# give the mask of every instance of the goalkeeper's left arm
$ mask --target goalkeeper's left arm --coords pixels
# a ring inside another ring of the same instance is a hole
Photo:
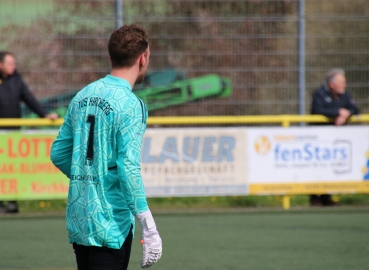
[[[146,126],[143,120],[147,117],[141,114],[145,111],[141,109],[138,99],[136,104],[134,104],[133,109],[125,114],[124,119],[120,125],[117,140],[118,153],[117,162],[118,171],[127,203],[132,213],[138,220],[142,229],[142,238],[141,242],[143,249],[143,255],[141,263],[141,268],[148,268],[158,261],[162,253],[162,242],[152,215],[147,203],[145,191],[140,171],[140,162],[142,141]]]
[[[138,219],[142,229],[142,237],[141,242],[143,250],[143,256],[141,262],[141,268],[148,268],[158,261],[162,254],[162,241],[160,236],[158,232],[152,215],[150,210],[149,210],[135,216]]]

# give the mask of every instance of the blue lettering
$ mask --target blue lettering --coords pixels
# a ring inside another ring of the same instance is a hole
[[[218,156],[217,161],[219,162],[223,161],[223,157],[224,159],[225,157],[226,161],[230,162],[234,160],[233,158],[232,151],[235,145],[235,139],[234,137],[230,137],[226,136],[228,137],[221,137],[220,139],[218,152]]]
[[[319,153],[319,147],[315,147],[315,156],[316,160],[320,160]]]
[[[167,159],[173,160],[171,161],[177,163],[179,162],[179,158],[177,147],[177,143],[175,138],[173,137],[168,137],[167,140],[166,140],[163,148],[158,161],[160,163],[162,163]]]
[[[330,160],[331,158],[331,154],[329,149],[325,148],[323,149],[322,150],[323,154],[322,155],[322,159],[325,160]],[[335,159],[334,157],[333,160]]]
[[[213,147],[214,142],[215,144],[216,138],[214,137],[205,137],[204,142],[202,157],[202,161],[205,162],[210,162],[214,160]]]
[[[307,154],[304,159],[307,161],[310,161],[313,157],[313,155],[310,148],[311,148],[311,144],[305,144],[304,148],[304,152]]]
[[[290,159],[290,152],[287,150],[282,150],[281,152],[281,156],[282,160],[288,162]]]
[[[280,148],[279,150],[280,146],[279,144],[277,145],[276,146],[274,151],[275,155],[275,160],[278,161],[279,159],[279,152]]]
[[[279,144],[274,148],[275,162],[281,161],[285,162],[296,161],[302,161],[300,160],[309,161],[316,160],[318,161],[323,160],[321,161],[347,160],[349,153],[349,148],[334,148],[326,147],[314,146],[310,143],[305,143],[302,148],[298,147],[290,149],[283,149]]]
[[[190,137],[186,137],[184,138],[183,147],[183,161],[189,163],[195,161],[197,157],[198,153],[199,142],[200,138],[199,137],[195,137],[193,140],[193,143],[191,144],[192,148],[190,149],[191,138]]]
[[[156,157],[150,154],[151,144],[151,138],[144,138],[143,144],[142,157],[142,162],[145,163],[154,163],[156,161]]]
[[[295,160],[301,160],[302,158],[302,154],[300,149],[294,149],[292,152],[292,159]]]

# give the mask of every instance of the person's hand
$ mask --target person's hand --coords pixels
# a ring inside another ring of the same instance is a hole
[[[340,126],[346,124],[347,120],[347,119],[346,117],[338,116],[337,116],[335,120],[335,124],[336,126]]]
[[[51,120],[55,120],[59,118],[58,114],[54,113],[50,113],[50,114],[45,115],[45,118],[47,118]]]
[[[142,237],[141,242],[143,250],[143,255],[141,263],[141,268],[148,268],[150,267],[159,260],[162,254],[162,241],[158,232],[153,218],[150,210],[137,215],[136,216],[140,223],[142,230]]]
[[[348,110],[344,108],[340,108],[338,112],[340,114],[336,117],[335,121],[335,125],[338,126],[340,126],[346,124],[346,123],[348,119],[351,115],[351,112]]]
[[[339,114],[339,116],[344,117],[347,119],[351,116],[351,112],[348,110],[344,108],[340,108],[338,112]]]

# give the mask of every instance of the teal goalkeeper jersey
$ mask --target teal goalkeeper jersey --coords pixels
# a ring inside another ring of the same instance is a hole
[[[70,180],[66,213],[67,227],[70,243],[75,243],[87,246],[103,246],[117,249],[121,247],[125,240],[134,221],[135,215],[149,210],[140,171],[140,163],[142,140],[146,129],[147,111],[145,104],[132,91],[130,84],[125,80],[108,75],[106,77],[90,84],[80,91],[72,100],[57,138],[52,145],[51,154],[51,160]]]

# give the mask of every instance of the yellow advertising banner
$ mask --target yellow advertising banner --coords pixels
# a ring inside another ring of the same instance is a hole
[[[56,136],[56,132],[49,133],[13,132],[0,134],[0,200],[16,200],[39,199],[63,199],[67,197],[69,181],[50,161],[50,151],[52,143]]]

